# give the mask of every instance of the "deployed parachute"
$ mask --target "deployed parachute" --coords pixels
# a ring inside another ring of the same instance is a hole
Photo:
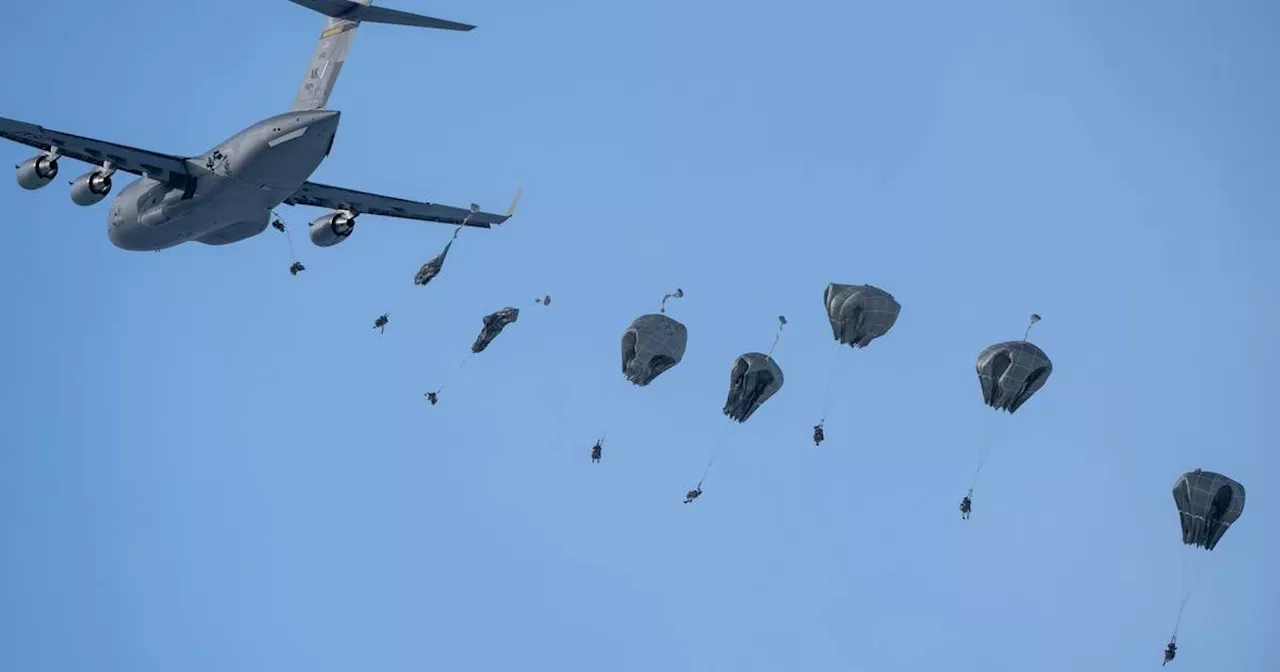
[[[1027,341],[1011,341],[989,346],[978,355],[976,366],[984,401],[989,407],[1013,413],[1044,385],[1052,371],[1052,362],[1040,348]]]
[[[1221,474],[1198,469],[1181,475],[1174,485],[1172,492],[1179,514],[1184,544],[1212,551],[1233,523],[1241,516],[1245,502],[1245,489],[1240,483]]]
[[[856,348],[867,347],[874,339],[886,334],[894,325],[900,313],[901,305],[887,292],[871,285],[852,285],[829,283],[824,294],[824,301],[834,337],[837,342]]]
[[[823,399],[823,411],[818,424],[814,426],[814,444],[819,446],[825,438],[824,429],[831,398],[831,386],[835,368],[835,358],[839,356],[840,345],[847,345],[853,348],[865,348],[875,339],[885,335],[894,326],[902,307],[893,296],[884,290],[868,284],[858,285],[829,283],[824,292],[824,303],[836,345],[829,366],[826,388]]]
[[[657,376],[681,362],[686,349],[688,330],[684,324],[663,314],[647,314],[635,319],[623,334],[621,343],[622,359],[622,371],[627,380],[639,387],[648,386]]]
[[[783,373],[776,361],[769,355],[756,352],[739,355],[731,369],[729,393],[722,413],[740,423],[745,422],[758,408],[781,388],[784,382]]]
[[[472,353],[479,353],[486,349],[496,336],[500,334],[506,326],[518,320],[519,310],[513,307],[506,307],[500,310],[488,315],[483,318],[483,328],[473,344],[471,349]]]
[[[684,297],[682,288],[664,295],[660,305],[660,313],[640,315],[624,331],[621,337],[621,369],[626,380],[637,387],[646,387],[661,374],[680,363],[686,351],[688,332],[686,325],[665,315],[667,299]],[[596,443],[597,448],[602,445],[608,433],[608,427],[621,394],[620,390],[612,393],[600,436]]]
[[[778,343],[783,329],[787,323],[785,316],[778,315],[778,327],[773,344],[767,353],[749,352],[736,358],[730,372],[729,391],[722,411],[724,415],[739,424],[744,423],[769,399],[780,390],[784,382],[783,372],[777,362],[771,356]],[[734,425],[726,424],[713,446],[711,455],[695,488],[687,493],[685,502],[689,503],[702,494],[702,486],[727,438],[728,430]]]
[[[1197,469],[1179,476],[1172,489],[1172,494],[1179,515],[1183,545],[1212,551],[1229,529],[1241,517],[1245,503],[1245,490],[1242,484],[1222,474]],[[1204,560],[1198,561],[1184,557],[1183,578],[1183,593],[1169,646],[1174,647],[1184,611],[1196,583],[1196,576],[1205,568],[1200,562],[1208,562],[1207,556],[1200,556]],[[1166,652],[1166,662],[1171,659],[1171,654]]]
[[[1038,314],[1031,314],[1023,340],[999,343],[986,348],[977,356],[976,369],[984,402],[989,407],[1013,414],[1034,394],[1043,387],[1052,371],[1052,362],[1040,348],[1025,340],[1032,325],[1042,320]],[[973,490],[993,447],[993,441],[983,439],[979,444],[978,464],[963,503],[962,510],[966,519],[972,503]]]
[[[441,252],[423,265],[415,275],[414,280],[415,285],[425,286],[433,279],[440,274],[445,260],[454,240],[450,240]]]

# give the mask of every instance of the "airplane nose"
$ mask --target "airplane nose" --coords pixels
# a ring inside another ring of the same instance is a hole
[[[116,247],[127,250],[131,249],[131,237],[124,226],[122,226],[117,217],[112,217],[109,221],[107,234],[109,241]]]

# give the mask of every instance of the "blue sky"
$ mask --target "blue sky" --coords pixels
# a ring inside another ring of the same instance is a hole
[[[364,26],[330,104],[344,112],[335,148],[316,181],[500,211],[519,185],[526,191],[517,217],[501,230],[464,232],[439,279],[421,289],[410,278],[450,238],[447,226],[364,217],[347,243],[321,250],[304,239],[313,208],[284,208],[305,273],[290,278],[287,240],[274,231],[222,249],[190,244],[157,254],[119,251],[106,240],[106,206],[74,207],[61,179],[38,193],[0,181],[7,234],[0,251],[5,358],[0,429],[0,669],[29,671],[400,670],[726,671],[851,670],[1054,671],[1155,669],[1179,608],[1185,560],[1204,567],[1182,621],[1177,669],[1264,671],[1280,614],[1275,391],[1279,340],[1275,177],[1280,169],[1275,76],[1280,9],[1268,2],[754,2],[534,3],[400,0],[394,7],[480,25],[470,35]],[[63,2],[21,3],[0,42],[0,115],[162,152],[193,155],[290,104],[324,18],[282,0]],[[825,445],[811,446],[833,348],[819,297],[829,281],[877,284],[902,301],[902,316],[889,336],[838,358]],[[1012,418],[982,406],[972,362],[985,345],[1019,337],[1031,311],[1045,316],[1031,334],[1056,363],[1049,384]],[[1211,554],[1182,547],[1170,489],[1179,473],[1199,467],[1236,476],[1249,490],[1245,515]],[[720,413],[733,357],[770,346],[778,313],[791,321],[776,351],[786,386],[728,440],[696,505],[681,506],[727,420]],[[688,294],[670,308],[691,330],[685,361],[642,390],[619,374],[620,332],[677,286]],[[435,408],[421,398],[462,361],[485,313],[518,306],[522,317],[452,379]],[[995,446],[967,522],[955,511],[984,441]],[[607,428],[604,463],[589,463],[588,447]],[[33,153],[5,142],[0,159],[17,163]],[[385,336],[369,329],[382,311],[393,313]],[[68,180],[87,168],[64,161]]]

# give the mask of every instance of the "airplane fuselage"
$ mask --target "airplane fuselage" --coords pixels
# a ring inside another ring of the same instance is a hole
[[[271,210],[295,193],[320,165],[331,149],[341,114],[333,110],[291,111],[267,118],[243,130],[203,154],[186,161],[190,177],[186,185],[177,187],[144,177],[125,186],[111,202],[108,217],[108,237],[115,246],[130,251],[162,250],[191,240],[211,245],[226,245],[257,235],[269,227]]]
[[[316,247],[330,247],[349,239],[360,214],[489,229],[508,220],[516,204],[504,215],[481,211],[476,203],[466,209],[437,203],[405,199],[308,181],[331,150],[341,113],[325,109],[359,26],[366,22],[466,32],[475,26],[371,5],[371,0],[291,0],[327,17],[289,111],[270,117],[244,129],[200,156],[191,157],[159,152],[54,130],[32,123],[0,117],[0,137],[42,152],[14,166],[17,185],[28,191],[43,189],[57,178],[61,158],[94,166],[68,183],[71,201],[82,208],[108,202],[107,237],[114,246],[128,251],[157,251],[193,241],[209,245],[226,245],[254,237],[272,225],[273,209],[282,204],[322,208],[330,212],[309,222],[308,237]],[[139,178],[114,190],[113,177],[122,173]]]

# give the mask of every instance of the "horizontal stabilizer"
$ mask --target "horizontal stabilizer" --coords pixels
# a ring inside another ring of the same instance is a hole
[[[387,8],[371,6],[350,0],[290,0],[294,3],[336,19],[344,19],[366,23],[377,23],[460,31],[470,31],[476,27],[472,25],[454,22]]]

